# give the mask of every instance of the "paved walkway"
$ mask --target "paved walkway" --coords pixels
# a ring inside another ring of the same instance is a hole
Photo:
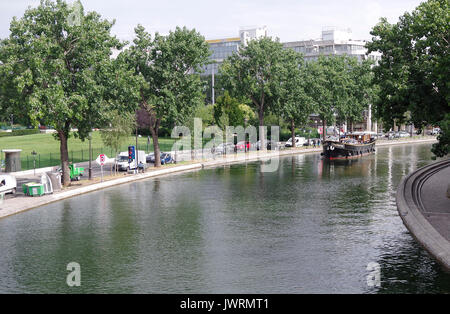
[[[397,197],[397,207],[403,222],[412,234],[422,246],[444,266],[444,268],[450,271],[450,198],[447,198],[446,192],[450,182],[450,159],[446,159],[432,164],[417,170],[404,179],[398,188]]]

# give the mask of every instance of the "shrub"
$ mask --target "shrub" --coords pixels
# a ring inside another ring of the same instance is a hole
[[[19,130],[14,130],[11,132],[0,132],[0,137],[15,136],[21,136],[25,135],[38,134],[40,133],[39,129],[21,129]]]

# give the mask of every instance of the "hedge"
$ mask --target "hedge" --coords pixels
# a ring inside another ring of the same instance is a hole
[[[11,132],[0,132],[0,137],[14,136],[18,136],[35,134],[39,134],[41,130],[37,129],[22,129],[20,130],[14,130]]]

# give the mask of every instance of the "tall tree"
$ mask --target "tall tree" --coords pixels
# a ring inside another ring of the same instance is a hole
[[[347,64],[346,69],[348,77],[347,86],[347,101],[337,108],[337,117],[340,122],[345,121],[352,121],[350,122],[361,120],[363,111],[369,109],[369,105],[373,104],[376,100],[378,96],[378,91],[377,86],[374,82],[374,77],[372,69],[373,63],[371,60],[367,59],[360,62],[355,58],[349,58],[345,60]]]
[[[153,140],[155,159],[155,167],[160,167],[160,151],[158,139],[158,132],[163,119],[176,123],[183,122],[204,100],[202,90],[203,85],[198,74],[202,66],[207,63],[210,52],[204,37],[195,31],[177,27],[175,31],[171,31],[168,36],[162,36],[156,33],[153,40],[140,24],[135,29],[136,36],[131,47],[121,54],[135,74],[143,77],[145,81],[140,87],[140,104],[150,115],[150,130]]]
[[[47,0],[41,0],[40,5],[35,8],[29,8],[21,19],[13,18],[10,27],[11,35],[0,44],[1,77],[10,81],[8,91],[11,96],[9,104],[17,110],[27,113],[34,124],[41,123],[54,126],[56,130],[56,136],[60,143],[61,162],[63,173],[63,182],[65,186],[70,184],[68,150],[68,139],[71,128],[77,128],[75,135],[84,140],[93,127],[105,122],[105,114],[110,108],[109,104],[128,99],[132,93],[133,78],[127,79],[132,73],[111,60],[112,49],[122,49],[123,43],[109,33],[115,22],[103,21],[97,12],[86,12],[78,1],[73,7],[61,0],[54,2]],[[128,96],[121,95],[120,92],[127,92]]]
[[[317,102],[317,112],[323,122],[323,139],[326,139],[326,124],[335,121],[336,116],[347,117],[355,115],[363,109],[357,105],[360,103],[354,101],[358,99],[355,91],[357,88],[355,71],[357,64],[356,58],[345,56],[320,56],[317,61],[310,64],[313,79],[311,85],[314,90],[313,97],[316,104]]]
[[[282,70],[281,59],[284,51],[282,44],[277,40],[273,40],[270,38],[264,37],[259,39],[250,41],[247,46],[241,47],[239,51],[226,59],[220,68],[221,82],[225,89],[229,91],[231,96],[239,98],[244,97],[251,100],[251,106],[254,108],[258,115],[260,129],[259,131],[263,148],[264,146],[264,136],[261,136],[263,131],[264,121],[264,116],[272,107],[277,105],[279,101],[280,87],[280,75]]]
[[[366,45],[370,51],[378,51],[383,54],[379,65],[374,68],[376,82],[380,87],[380,95],[377,104],[377,114],[387,124],[392,125],[394,120],[401,122],[405,121],[407,111],[413,123],[420,128],[427,124],[438,125],[445,129],[448,124],[447,120],[450,115],[449,99],[450,55],[450,2],[446,0],[429,0],[422,3],[411,13],[407,12],[401,16],[396,24],[390,24],[384,17],[372,30],[372,41]],[[433,151],[437,156],[443,156],[449,147],[439,147],[445,143],[441,142],[434,146]],[[445,134],[441,139],[448,138]]]
[[[315,108],[313,95],[315,91],[312,87],[312,77],[310,67],[305,62],[302,54],[298,53],[291,49],[287,49],[283,54],[281,60],[282,64],[282,68],[280,84],[281,89],[278,110],[279,114],[290,124],[292,140],[295,144],[295,126],[303,125],[308,122],[309,116]]]

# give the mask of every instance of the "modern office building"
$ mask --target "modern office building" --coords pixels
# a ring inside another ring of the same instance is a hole
[[[212,73],[217,74],[218,70],[218,66],[223,62],[223,60],[232,55],[233,53],[238,51],[240,45],[246,45],[249,40],[255,39],[267,36],[267,26],[261,27],[244,27],[240,28],[239,33],[239,37],[235,37],[219,39],[206,40],[210,47],[211,53],[210,59],[214,62],[205,67],[203,75],[211,75]]]
[[[316,60],[321,55],[346,55],[355,56],[360,61],[368,58],[373,59],[376,63],[382,56],[378,53],[372,53],[366,56],[367,50],[365,47],[367,41],[352,39],[352,31],[349,29],[341,29],[334,27],[326,27],[322,30],[322,34],[320,39],[307,40],[283,43],[284,48],[290,48],[298,52],[301,52],[305,57],[305,61]]]

